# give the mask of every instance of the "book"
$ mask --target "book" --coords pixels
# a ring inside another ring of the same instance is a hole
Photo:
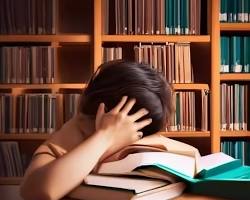
[[[230,198],[244,198],[250,195],[248,188],[250,187],[250,167],[242,165],[240,160],[227,155],[221,152],[204,156],[200,156],[197,152],[192,155],[184,150],[183,153],[179,152],[141,152],[128,154],[120,159],[102,163],[97,170],[96,173],[104,175],[108,175],[129,174],[135,170],[140,169],[146,169],[150,171],[148,167],[157,169],[162,171],[162,173],[171,174],[186,182],[188,186],[188,190],[196,194],[211,195],[216,195],[217,197]]]
[[[91,200],[106,199],[104,198],[111,199],[123,199],[121,200],[129,199],[148,200],[153,199],[151,200],[158,199],[171,199],[181,195],[185,188],[185,184],[182,182],[178,182],[172,183],[165,181],[154,179],[135,177],[110,176],[105,176],[89,174],[84,180],[85,183],[81,185],[75,189],[67,195],[71,198],[78,199]]]

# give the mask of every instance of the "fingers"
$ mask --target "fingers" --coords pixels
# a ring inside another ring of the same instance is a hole
[[[134,122],[141,118],[149,113],[145,108],[143,108],[139,110],[135,113],[131,115],[130,116],[130,117]]]
[[[127,96],[123,96],[121,100],[110,112],[116,113],[120,112],[121,109],[125,104],[128,98]]]
[[[132,108],[136,102],[137,101],[133,98],[134,99],[129,100],[122,110],[120,111],[124,114],[127,115]]]
[[[152,119],[150,118],[137,122],[134,122],[136,129],[137,130],[139,130],[143,128],[151,123],[152,123]]]

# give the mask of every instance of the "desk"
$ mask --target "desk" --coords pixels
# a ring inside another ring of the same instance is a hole
[[[180,196],[174,199],[177,200],[227,200],[225,199],[224,199],[216,197],[212,197],[200,195],[196,195],[187,193],[185,193]]]
[[[174,199],[175,200],[227,200],[225,199],[213,197],[204,196],[200,195],[195,195],[187,193],[185,193],[180,196]],[[60,200],[73,200],[75,199],[66,198],[64,198],[62,199]],[[100,200],[102,200],[101,198]]]

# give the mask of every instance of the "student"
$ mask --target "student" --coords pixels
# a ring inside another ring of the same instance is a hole
[[[122,148],[135,142],[144,136],[153,134],[164,128],[167,120],[170,116],[172,112],[171,90],[170,86],[159,73],[152,69],[147,65],[122,61],[113,61],[101,65],[90,81],[87,87],[83,92],[80,102],[79,113],[66,123],[35,151],[33,158],[25,174],[23,182],[21,186],[21,196],[26,200],[54,200],[62,198],[72,190],[82,183],[84,179],[95,167],[101,161]],[[53,150],[55,148],[64,155],[59,158]]]

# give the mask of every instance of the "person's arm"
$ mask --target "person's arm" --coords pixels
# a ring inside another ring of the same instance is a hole
[[[57,159],[45,154],[38,156],[34,158],[26,172],[24,180],[21,186],[21,195],[26,200],[53,200],[60,199],[81,183],[87,175],[91,172],[103,155],[116,151],[125,146],[134,142],[139,139],[138,134],[142,134],[137,131],[151,123],[151,119],[147,119],[137,122],[136,121],[148,113],[143,109],[132,115],[128,115],[136,100],[131,100],[126,104],[127,98],[123,98],[119,104],[108,113],[104,113],[104,106],[102,103],[99,107],[96,118],[96,123],[97,131],[91,136],[65,155]]]
[[[29,174],[26,175],[31,176],[25,180],[22,186],[21,191],[23,197],[28,200],[29,199],[45,200],[50,199],[59,199],[72,190],[75,186],[80,184],[83,180],[85,176],[89,174],[105,151],[110,147],[110,142],[105,134],[101,131],[99,131],[65,155],[60,158],[55,160],[52,158],[45,154],[39,156],[32,161],[32,164],[29,169]]]

